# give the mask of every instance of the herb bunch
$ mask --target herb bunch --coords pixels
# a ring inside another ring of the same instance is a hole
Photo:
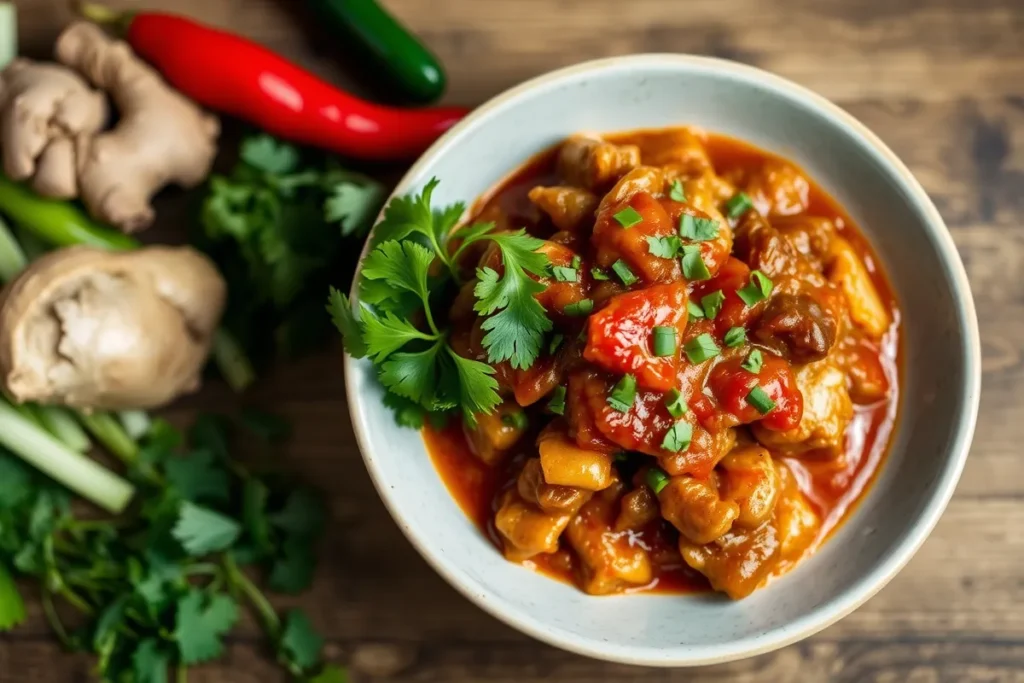
[[[461,202],[435,210],[430,200],[439,180],[429,180],[420,194],[392,199],[373,233],[371,250],[364,261],[357,289],[360,304],[355,309],[347,296],[332,288],[327,307],[352,357],[369,357],[377,367],[379,379],[388,392],[385,402],[394,409],[400,425],[419,427],[427,414],[441,420],[458,411],[471,422],[476,414],[492,412],[500,402],[494,368],[488,364],[508,363],[515,369],[530,368],[540,354],[545,333],[553,328],[546,311],[534,295],[546,287],[538,279],[550,275],[550,260],[539,249],[544,242],[521,231],[495,232],[493,223],[476,223],[455,229],[467,207]],[[488,363],[460,356],[451,345],[446,321],[445,292],[463,284],[460,260],[468,247],[488,241],[501,255],[501,271],[488,266],[475,269],[474,310],[484,317],[482,343]]]
[[[186,681],[188,668],[222,656],[225,638],[238,621],[243,604],[253,609],[279,662],[296,681],[343,683],[344,671],[321,663],[321,640],[301,610],[279,615],[250,575],[260,572],[271,589],[290,594],[309,586],[315,565],[313,548],[325,525],[321,500],[307,489],[282,489],[277,479],[259,478],[230,457],[228,424],[221,418],[201,416],[186,437],[162,420],[154,422],[127,474],[140,491],[132,510],[111,519],[82,516],[71,504],[70,494],[5,450],[0,450],[0,631],[8,631],[25,621],[25,604],[14,579],[33,579],[52,630],[67,649],[95,653],[99,678],[114,683],[166,683],[171,668],[177,671],[177,681]],[[247,420],[268,437],[285,434],[281,421],[256,415]]]

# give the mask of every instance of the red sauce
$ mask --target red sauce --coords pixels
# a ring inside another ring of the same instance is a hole
[[[845,457],[821,462],[804,458],[782,457],[796,477],[801,490],[821,517],[822,525],[816,538],[805,554],[812,552],[837,529],[867,491],[883,462],[897,413],[900,357],[899,313],[890,285],[879,267],[869,244],[846,213],[827,193],[811,181],[808,214],[828,218],[835,223],[840,235],[852,244],[863,260],[876,287],[894,322],[878,344],[865,342],[864,352],[877,358],[890,388],[887,398],[871,405],[855,405],[855,414],[845,433]],[[501,544],[492,523],[500,492],[512,485],[527,451],[535,451],[532,438],[523,437],[524,452],[493,470],[471,454],[459,423],[440,430],[425,428],[422,434],[437,470],[461,508],[500,549]],[[548,219],[527,199],[527,192],[536,185],[556,185],[553,150],[537,156],[478,201],[473,212],[477,219],[491,220],[496,215],[508,216],[511,227],[539,228]],[[740,141],[711,133],[703,140],[718,176],[762,164],[775,156]],[[654,564],[654,579],[649,585],[629,591],[684,592],[709,589],[706,579],[680,561]],[[540,555],[524,564],[560,580],[572,583],[572,557],[562,552],[551,555]],[[638,534],[636,540],[657,558],[659,549],[674,550],[675,540],[663,532],[664,524]],[[605,136],[609,141],[644,145],[645,131]],[[778,567],[773,574],[782,574],[792,563]]]

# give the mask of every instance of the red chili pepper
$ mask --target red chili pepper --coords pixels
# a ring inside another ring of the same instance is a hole
[[[155,66],[176,89],[205,107],[246,120],[279,137],[353,157],[378,160],[397,160],[415,157],[469,111],[461,107],[436,107],[416,109],[394,108],[367,102],[335,87],[253,41],[171,14],[150,11],[124,15],[92,3],[80,3],[80,11],[88,18],[125,27],[126,40],[140,56]]]

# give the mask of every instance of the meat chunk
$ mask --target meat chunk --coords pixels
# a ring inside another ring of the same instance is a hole
[[[777,530],[781,548],[781,560],[785,562],[794,562],[800,559],[817,538],[821,525],[821,520],[799,488],[795,477],[789,468],[783,463],[777,463],[780,491],[775,508],[774,523]]]
[[[585,189],[564,186],[544,187],[538,186],[530,190],[528,194],[529,199],[551,218],[552,222],[558,230],[576,233],[592,225],[599,200],[595,194]]]
[[[681,534],[679,541],[680,554],[688,565],[706,576],[714,589],[725,593],[735,600],[745,597],[755,590],[771,573],[779,563],[782,546],[778,530],[770,521],[753,529],[735,528],[713,543],[696,544]]]
[[[669,482],[658,495],[662,516],[680,531],[681,536],[696,544],[705,544],[713,541],[729,531],[739,515],[739,505],[731,500],[723,500],[719,493],[716,478],[698,479],[689,476],[671,477]]]
[[[789,216],[806,212],[809,205],[810,184],[805,176],[793,165],[779,160],[768,160],[747,178],[745,188],[758,212],[765,216]]]
[[[680,173],[690,176],[699,174],[712,168],[711,160],[698,132],[688,128],[674,128],[657,131],[648,131],[636,140],[640,150],[641,162],[646,165],[662,167],[671,166],[679,169]]]
[[[851,244],[845,240],[836,238],[832,254],[832,260],[829,270],[828,280],[843,292],[849,304],[849,314],[852,321],[870,335],[877,339],[887,331],[892,321],[887,309],[872,281],[866,266]]]
[[[503,494],[500,507],[495,516],[495,527],[501,536],[506,558],[513,561],[522,561],[542,553],[552,553],[557,551],[559,537],[569,524],[572,515],[567,513],[548,513],[524,500],[516,489],[510,489]]]
[[[645,585],[652,580],[653,573],[650,559],[646,550],[638,544],[632,543],[629,533],[616,533],[613,528],[623,488],[621,484],[594,496],[570,522],[565,536],[579,557],[579,581],[581,588],[589,594],[600,595],[618,592],[626,588]]]
[[[798,426],[792,429],[783,431],[771,431],[758,424],[753,425],[753,432],[761,443],[774,451],[790,454],[799,454],[813,451],[818,456],[832,458],[840,456],[844,451],[846,428],[853,416],[853,408],[847,387],[846,376],[831,357],[801,366],[796,369],[796,384],[803,396],[804,404],[803,415]]]
[[[567,433],[564,423],[558,421],[552,423],[542,431],[538,438],[538,449],[545,482],[549,484],[579,488],[590,491],[598,491],[608,487],[613,482],[612,469],[612,456],[605,452],[580,448]]]
[[[463,421],[463,429],[471,450],[475,456],[488,465],[495,465],[502,460],[505,454],[515,445],[526,429],[526,421],[521,408],[513,401],[506,400],[491,414],[477,414],[475,425],[471,426]]]
[[[769,519],[774,511],[780,488],[779,474],[770,454],[765,448],[757,445],[747,445],[738,447],[729,453],[718,465],[719,485],[722,498],[736,503],[740,511],[735,521],[735,525],[753,529]]]
[[[825,358],[836,343],[840,328],[839,321],[832,310],[826,308],[814,297],[813,291],[793,294],[781,293],[771,299],[755,329],[754,337],[798,363],[807,363]]]
[[[614,526],[615,531],[639,530],[660,518],[658,500],[651,489],[642,485],[625,494],[620,501],[620,510]]]
[[[606,142],[596,137],[578,135],[570,138],[562,145],[558,159],[558,171],[572,185],[591,190],[602,190],[611,185],[628,172],[640,164],[640,149],[634,145],[617,145]]]
[[[817,270],[823,271],[826,263],[831,258],[832,244],[836,236],[835,224],[827,217],[804,215],[774,218],[771,222],[776,229],[802,256],[812,263]]]
[[[590,499],[592,493],[579,488],[549,484],[545,482],[540,460],[535,457],[527,460],[516,481],[519,494],[524,500],[537,506],[544,512],[575,514],[586,501]]]

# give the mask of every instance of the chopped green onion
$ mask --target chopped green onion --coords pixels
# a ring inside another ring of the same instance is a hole
[[[750,353],[746,359],[741,364],[741,368],[744,369],[753,374],[758,374],[763,366],[763,359],[761,351],[755,348]]]
[[[528,425],[528,420],[526,414],[521,410],[517,410],[502,416],[502,422],[504,425],[512,427],[518,430],[524,430]]]
[[[564,340],[564,335],[560,333],[556,333],[552,338],[549,347],[549,354],[554,355],[561,346]]]
[[[676,339],[676,329],[670,326],[655,326],[653,329],[653,352],[656,357],[666,357],[675,354],[677,346]]]
[[[591,277],[596,281],[606,281],[610,279],[608,274],[600,268],[595,266],[591,270]]]
[[[681,393],[678,389],[672,389],[666,394],[665,401],[665,405],[670,415],[676,419],[680,418],[688,412],[688,407]]]
[[[607,399],[607,403],[614,409],[620,412],[628,412],[634,403],[636,395],[636,380],[634,376],[630,374],[626,374],[616,383]]]
[[[769,297],[773,289],[773,282],[759,270],[754,270],[751,274],[750,280],[747,285],[737,290],[737,294],[744,303],[749,307],[753,306]]]
[[[629,228],[642,222],[642,217],[633,207],[627,207],[614,214],[615,220],[624,228]]]
[[[666,434],[661,444],[661,448],[678,453],[688,448],[692,438],[692,425],[685,421],[679,420],[672,426]]]
[[[689,214],[683,214],[680,218],[679,233],[683,238],[695,241],[705,241],[715,239],[719,233],[718,221],[708,218],[695,217]]]
[[[748,394],[746,398],[749,404],[753,406],[760,414],[765,415],[775,408],[776,404],[760,386],[755,386]]]
[[[681,181],[677,179],[672,182],[670,192],[670,197],[673,201],[682,202],[686,201],[684,188]]]
[[[690,319],[697,319],[704,318],[705,314],[703,308],[697,303],[691,300],[687,303],[687,308],[689,315]]]
[[[646,472],[646,482],[648,487],[657,495],[667,486],[670,480],[666,472],[657,466],[653,466]]]
[[[579,270],[582,265],[582,258],[578,255],[573,255],[571,262],[571,268]]]
[[[612,265],[612,269],[620,279],[624,285],[629,286],[636,283],[639,279],[629,267],[627,263],[621,259],[619,259]]]
[[[721,309],[725,299],[724,294],[719,290],[705,296],[701,298],[701,305],[705,314],[708,319],[713,320],[717,317]]]
[[[745,327],[733,327],[728,330],[724,336],[724,342],[727,347],[733,348],[741,345],[747,340]]]
[[[591,299],[581,299],[583,300],[566,305],[563,310],[566,315],[576,317],[588,315],[593,311],[594,303]]]
[[[739,192],[728,200],[725,205],[726,214],[730,218],[735,219],[740,217],[753,207],[753,203],[750,197],[745,192]]]
[[[716,356],[720,353],[720,349],[710,334],[704,333],[688,342],[684,347],[684,351],[691,363],[700,363]]]
[[[667,237],[647,237],[648,247],[649,253],[656,257],[665,258],[674,258],[678,252],[681,246],[680,238],[677,236],[669,236]]]
[[[559,282],[579,282],[579,274],[577,269],[575,268],[560,266],[554,266],[552,270],[555,280]]]
[[[682,246],[683,256],[681,260],[681,265],[683,273],[687,280],[691,281],[706,280],[711,277],[710,272],[703,260],[698,245],[691,244]]]
[[[559,386],[554,389],[551,397],[546,406],[549,412],[559,415],[564,415],[565,408],[566,390],[566,386]]]

